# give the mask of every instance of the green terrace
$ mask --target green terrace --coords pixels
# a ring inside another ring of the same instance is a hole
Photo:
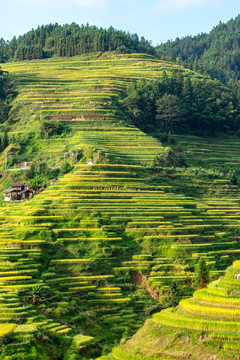
[[[23,351],[26,344],[24,338],[41,332],[60,344],[65,339],[84,356],[85,346],[92,349],[91,358],[99,355],[105,347],[113,344],[124,336],[128,337],[140,328],[152,310],[161,308],[170,295],[170,285],[172,281],[191,289],[195,278],[195,267],[200,257],[205,257],[212,280],[217,279],[234,260],[240,259],[239,241],[240,219],[240,193],[228,179],[211,178],[203,174],[196,176],[179,169],[151,169],[146,166],[151,165],[155,156],[165,150],[161,143],[129,124],[121,105],[126,87],[131,80],[143,78],[156,79],[162,75],[164,69],[169,75],[177,66],[146,56],[130,54],[123,57],[113,55],[110,59],[90,59],[83,57],[74,57],[70,59],[51,59],[5,64],[5,68],[15,80],[18,93],[12,108],[12,116],[20,121],[11,124],[9,136],[13,141],[6,150],[11,161],[18,163],[39,157],[51,166],[63,165],[64,159],[74,165],[74,169],[28,201],[18,201],[1,205],[0,217],[0,337],[8,334],[10,350]],[[205,300],[193,300],[183,299],[176,317],[174,309],[155,315],[153,323],[178,327],[186,313],[191,317],[187,324],[194,327],[195,316],[203,325],[209,320],[200,318],[206,314]],[[63,132],[52,136],[39,132],[43,121],[62,124]],[[222,310],[221,306],[216,305],[218,316],[224,319],[229,316],[238,318],[237,301],[230,299],[236,311]],[[225,279],[216,283],[207,296],[202,290],[201,297],[208,296],[211,304],[213,294],[223,291]],[[109,359],[136,359],[135,355],[128,355],[124,350],[116,349]],[[188,144],[182,143],[183,151],[197,161],[198,157],[188,149]],[[183,70],[183,76],[199,76],[190,70]],[[89,158],[93,159],[93,165],[86,164]],[[14,141],[19,142],[19,146],[13,146]],[[229,327],[222,324],[224,332]],[[231,156],[235,157],[235,146]],[[75,157],[76,152],[83,156]],[[4,153],[0,160],[4,162]]]
[[[156,154],[160,154],[163,148],[159,142],[149,137],[135,127],[127,125],[125,116],[119,106],[127,85],[130,81],[139,79],[143,76],[147,79],[156,79],[165,71],[169,74],[178,68],[176,65],[157,60],[150,56],[144,56],[136,54],[131,54],[124,57],[113,55],[111,59],[103,59],[89,60],[85,57],[74,57],[70,59],[49,59],[5,64],[6,69],[16,82],[17,97],[14,101],[12,113],[19,113],[20,119],[16,126],[11,126],[10,136],[15,139],[22,139],[27,136],[34,139],[34,152],[30,149],[22,153],[9,149],[9,156],[13,156],[15,161],[32,160],[37,155],[48,161],[50,165],[58,165],[63,163],[63,153],[69,153],[67,160],[72,162],[71,151],[82,150],[91,148],[95,151],[99,151],[109,158],[117,162],[133,164],[151,164]],[[61,121],[66,131],[60,136],[37,138],[33,135],[39,128],[42,120],[49,120],[54,123]],[[199,75],[189,70],[183,70],[184,76],[193,76],[198,77]]]
[[[237,277],[240,267],[239,261],[235,261],[232,266],[228,268],[224,276],[211,283],[206,287],[195,292],[192,298],[188,298],[181,300],[179,306],[161,311],[153,316],[152,320],[148,320],[142,329],[129,341],[112,350],[114,351],[108,356],[104,356],[98,359],[104,360],[123,359],[135,359],[148,360],[153,358],[166,359],[174,359],[185,358],[188,353],[192,359],[198,359],[201,352],[203,360],[216,356],[222,359],[238,358],[240,333],[239,335],[240,302],[239,295],[240,285]],[[191,338],[191,342],[185,340]]]
[[[240,168],[239,156],[240,148],[239,140],[237,137],[215,138],[202,138],[194,136],[189,136],[185,137],[180,135],[172,135],[173,141],[175,141],[174,148],[181,148],[181,150],[186,159],[187,163],[191,166],[210,169],[218,169],[228,173],[231,170],[239,172]]]
[[[103,275],[112,277],[123,273],[128,276],[133,271],[142,271],[146,275],[150,285],[160,293],[165,293],[170,278],[182,281],[194,278],[194,266],[198,258],[204,254],[212,268],[213,277],[217,270],[223,270],[227,261],[231,261],[229,255],[239,257],[237,230],[239,226],[239,220],[234,217],[225,219],[226,215],[240,212],[239,199],[202,199],[197,201],[192,198],[168,192],[170,187],[146,185],[144,172],[140,166],[107,165],[79,165],[76,171],[67,175],[29,202],[7,205],[0,215],[1,224],[0,229],[9,231],[9,238],[0,240],[0,256],[12,258],[21,258],[22,254],[38,259],[41,255],[41,248],[49,245],[63,252],[67,258],[53,259],[49,262],[50,279],[44,276],[44,282],[57,284],[62,282],[62,277],[55,279],[52,274],[57,274],[65,266],[81,265],[84,276],[93,263],[98,263],[107,258],[112,264],[112,272]],[[115,242],[124,250],[128,246],[133,247],[132,252],[115,254]],[[187,254],[190,260],[187,268],[177,265],[176,258],[183,261]],[[95,248],[95,257],[91,258],[87,256],[89,246]],[[77,246],[81,246],[84,258],[79,257],[78,252],[73,249]],[[136,258],[135,250],[140,255],[149,256],[148,261]],[[39,230],[45,234],[46,240],[38,239]],[[77,290],[87,290],[86,286],[95,286],[95,284],[85,284]],[[76,221],[70,221],[70,225],[65,226],[72,217],[76,217]],[[79,274],[76,281],[84,280]],[[232,237],[232,228],[236,232],[236,236]],[[169,267],[169,257],[172,262]],[[161,264],[157,261],[161,257]],[[6,246],[11,244],[11,249]]]

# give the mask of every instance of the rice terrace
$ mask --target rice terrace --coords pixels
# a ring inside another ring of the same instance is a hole
[[[88,359],[109,360],[240,359],[240,353],[240,137],[240,105],[239,78],[230,78],[231,72],[225,74],[224,80],[218,78],[185,58],[184,63],[173,57],[173,42],[154,48],[144,41],[114,30],[104,35],[89,27],[80,31],[94,32],[91,48],[84,49],[87,40],[74,44],[74,27],[52,25],[53,29],[34,30],[19,39],[12,57],[10,43],[1,62],[0,81],[0,169],[1,206],[0,211],[0,360],[67,360]],[[69,43],[57,42],[57,31],[71,30]],[[122,36],[121,44],[105,48],[111,36]],[[44,34],[44,48],[36,40]],[[226,24],[227,30],[234,20],[239,28],[239,17]]]

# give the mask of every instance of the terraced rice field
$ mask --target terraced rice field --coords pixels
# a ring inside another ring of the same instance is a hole
[[[185,156],[187,163],[191,166],[206,168],[211,169],[218,169],[223,171],[228,172],[232,170],[240,174],[240,161],[239,157],[240,149],[240,145],[239,138],[235,137],[222,139],[214,138],[202,138],[194,136],[188,136],[187,138],[182,136],[174,135],[172,139],[175,139],[176,143],[175,147],[181,147],[183,155]]]
[[[75,159],[74,155],[76,150],[89,149],[100,151],[115,162],[130,164],[151,164],[154,157],[162,151],[162,146],[158,141],[151,138],[135,127],[126,124],[126,116],[122,112],[120,104],[125,92],[126,88],[130,81],[141,79],[144,75],[144,79],[157,79],[165,70],[168,75],[173,71],[178,69],[177,65],[170,64],[166,62],[156,60],[151,56],[135,54],[123,56],[113,56],[109,59],[92,59],[88,56],[76,57],[68,59],[50,59],[42,61],[36,60],[9,64],[5,64],[5,68],[13,77],[17,85],[16,89],[19,93],[14,103],[14,110],[20,119],[15,127],[11,127],[10,137],[20,137],[33,136],[39,128],[41,122],[44,118],[53,121],[60,121],[68,127],[69,132],[62,137],[44,138],[40,139],[34,136],[34,149],[18,156],[14,153],[16,161],[32,160],[36,155],[48,161],[50,165],[58,165],[63,163],[64,153],[66,153],[66,160],[74,163]],[[200,76],[188,70],[184,70],[184,76]]]
[[[162,185],[152,186],[146,184],[145,171],[141,166],[108,164],[84,165],[80,164],[73,173],[69,173],[42,193],[28,202],[11,204],[5,206],[0,214],[0,228],[2,232],[0,243],[1,270],[0,275],[0,294],[2,294],[2,316],[0,320],[5,324],[19,322],[59,334],[74,334],[73,329],[54,320],[54,308],[67,306],[74,300],[79,305],[84,303],[88,312],[94,311],[98,323],[107,325],[114,336],[123,331],[126,325],[132,324],[132,328],[137,329],[142,323],[136,319],[145,302],[135,298],[134,292],[126,289],[122,279],[140,279],[139,286],[143,277],[157,299],[168,291],[170,281],[174,280],[183,284],[188,283],[195,277],[194,266],[200,256],[204,256],[213,270],[212,277],[220,274],[232,260],[229,256],[239,258],[238,237],[231,236],[233,230],[238,232],[240,211],[239,199],[203,199],[199,202],[191,198],[169,192],[171,186]],[[50,316],[40,315],[35,307],[30,304],[23,307],[24,295],[37,286],[51,291]],[[43,259],[46,252],[53,254],[47,262]],[[234,213],[234,217],[227,218]]]
[[[159,178],[152,181],[147,165],[163,150],[162,144],[129,124],[121,107],[121,99],[129,81],[143,78],[153,79],[161,76],[163,69],[169,74],[176,66],[155,60],[151,57],[131,54],[124,57],[118,56],[107,59],[91,59],[87,57],[14,63],[4,66],[16,80],[19,94],[15,100],[13,109],[19,120],[9,134],[18,138],[29,136],[31,145],[35,143],[34,152],[27,144],[14,154],[18,161],[33,159],[36,155],[52,166],[62,165],[65,153],[68,161],[75,163],[74,152],[84,150],[84,156],[71,172],[30,201],[4,204],[0,212],[0,320],[3,334],[10,336],[9,351],[25,351],[23,337],[41,331],[48,336],[55,335],[58,339],[66,335],[73,346],[91,345],[93,337],[96,346],[112,343],[126,332],[131,334],[142,325],[146,317],[146,306],[158,303],[169,296],[169,284],[173,280],[189,288],[195,276],[194,268],[200,257],[204,256],[211,270],[211,278],[217,278],[232,263],[232,259],[239,259],[240,198],[237,189],[228,198],[204,197],[197,198],[175,193],[171,181]],[[36,135],[43,118],[53,122],[61,121],[69,128],[63,136],[46,138]],[[36,294],[39,289],[47,298],[47,308],[36,303]],[[230,184],[216,181],[212,188],[221,190]],[[186,69],[183,76],[198,76]],[[93,165],[85,164],[90,156],[95,160]],[[183,300],[182,305],[189,306],[187,301]]]
[[[238,358],[240,349],[239,338],[240,326],[239,328],[240,304],[239,291],[240,287],[239,280],[234,277],[239,273],[240,266],[239,261],[235,261],[232,266],[227,269],[225,276],[209,284],[207,288],[204,288],[195,292],[192,298],[182,299],[178,307],[164,310],[154,315],[152,319],[127,344],[114,349],[112,353],[108,356],[101,357],[101,360],[113,359],[146,359],[156,358],[163,359],[177,359],[187,357],[194,359],[199,359],[200,353],[202,359],[216,358],[223,359]],[[145,333],[145,339],[140,342],[141,336]],[[191,342],[185,339],[190,339],[191,336]]]

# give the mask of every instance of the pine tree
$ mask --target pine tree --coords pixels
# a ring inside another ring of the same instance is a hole
[[[202,288],[206,287],[209,282],[210,278],[209,277],[209,269],[207,266],[206,261],[204,258],[200,258],[199,262],[198,262],[196,274],[195,286],[197,290]]]

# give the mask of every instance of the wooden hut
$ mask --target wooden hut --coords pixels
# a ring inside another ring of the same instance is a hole
[[[26,182],[28,183],[13,183],[11,189],[7,189],[3,191],[4,195],[4,200],[7,201],[8,201],[27,200],[31,198],[33,194],[32,195],[32,191],[28,188],[30,187],[30,182]]]

